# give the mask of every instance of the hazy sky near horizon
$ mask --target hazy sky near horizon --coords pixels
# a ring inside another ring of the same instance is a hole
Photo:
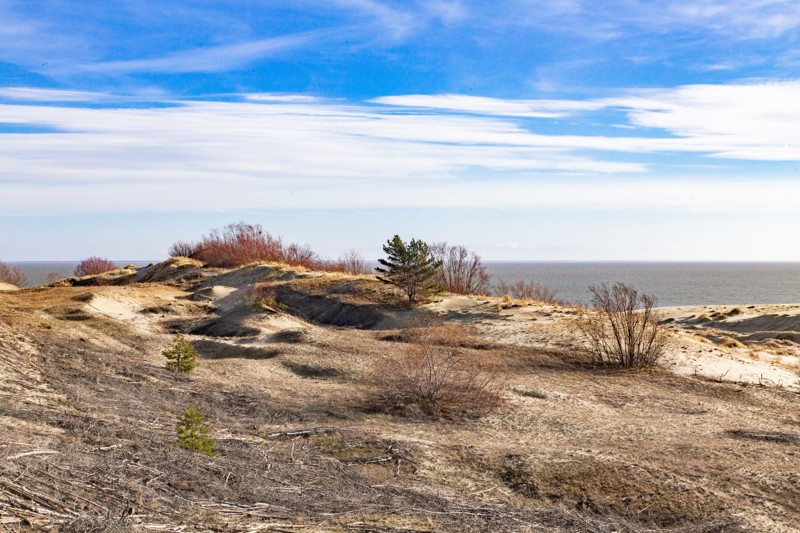
[[[288,241],[306,243],[327,257],[355,248],[372,260],[391,235],[463,244],[489,259],[544,260],[700,260],[800,261],[800,4],[795,0],[460,0],[359,0],[191,1],[111,0],[96,2],[0,0],[0,260],[72,260],[94,255],[123,259],[163,259],[172,241],[195,239],[212,229],[240,220],[257,223]]]

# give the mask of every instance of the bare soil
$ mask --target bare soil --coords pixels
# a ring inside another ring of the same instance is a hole
[[[189,260],[174,259],[158,265],[61,282],[55,286],[0,293],[0,530],[131,531],[790,531],[800,530],[800,397],[798,393],[800,306],[739,306],[666,309],[663,313],[673,341],[662,366],[644,372],[592,366],[572,324],[586,310],[476,296],[445,296],[420,308],[408,309],[393,290],[370,276],[327,275],[272,265],[252,265],[236,270],[206,269]],[[436,319],[463,325],[470,334],[463,342],[469,355],[503,376],[503,406],[484,417],[451,420],[404,416],[374,409],[382,369],[405,348],[404,326]],[[175,446],[177,418],[190,406],[198,407],[212,424],[218,455],[207,456]],[[197,368],[189,377],[167,370],[163,354],[177,331],[187,335],[202,355]]]

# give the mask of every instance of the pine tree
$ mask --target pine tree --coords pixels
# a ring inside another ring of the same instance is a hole
[[[168,368],[185,373],[189,373],[196,367],[198,355],[197,351],[188,339],[177,333],[174,338],[172,346],[161,353],[166,357]]]
[[[181,448],[194,451],[199,451],[206,454],[211,455],[215,453],[213,449],[215,443],[214,439],[210,437],[211,431],[209,424],[206,422],[202,414],[198,409],[192,407],[187,409],[176,424],[177,438],[176,444]]]
[[[383,282],[395,285],[404,291],[410,303],[414,302],[441,289],[433,280],[442,262],[433,259],[427,244],[420,240],[413,239],[407,244],[396,234],[383,248],[388,257],[378,261],[382,266],[375,269],[384,276],[378,277]]]

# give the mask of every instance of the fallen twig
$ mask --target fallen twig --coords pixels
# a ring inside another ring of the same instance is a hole
[[[36,455],[55,454],[59,454],[63,452],[51,450],[34,450],[36,451],[25,452],[4,458],[8,461],[15,460],[23,457]]]
[[[267,438],[274,438],[284,436],[296,437],[301,436],[306,436],[315,434],[328,433],[334,432],[339,430],[339,428],[329,427],[318,427],[316,428],[308,428],[288,430],[273,432],[266,435]]]

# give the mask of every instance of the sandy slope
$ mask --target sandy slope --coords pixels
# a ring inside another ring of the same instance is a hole
[[[14,285],[4,282],[0,281],[0,291],[17,291],[21,289],[15,285]]]
[[[699,306],[666,308],[660,309],[662,316],[670,321],[671,346],[661,364],[668,370],[685,375],[698,375],[726,381],[782,386],[796,391],[800,386],[800,305],[781,305],[733,306]],[[521,302],[504,303],[502,299],[467,296],[449,296],[427,307],[447,317],[476,326],[483,335],[499,342],[554,349],[573,349],[581,345],[573,321],[585,311],[578,309]]]

